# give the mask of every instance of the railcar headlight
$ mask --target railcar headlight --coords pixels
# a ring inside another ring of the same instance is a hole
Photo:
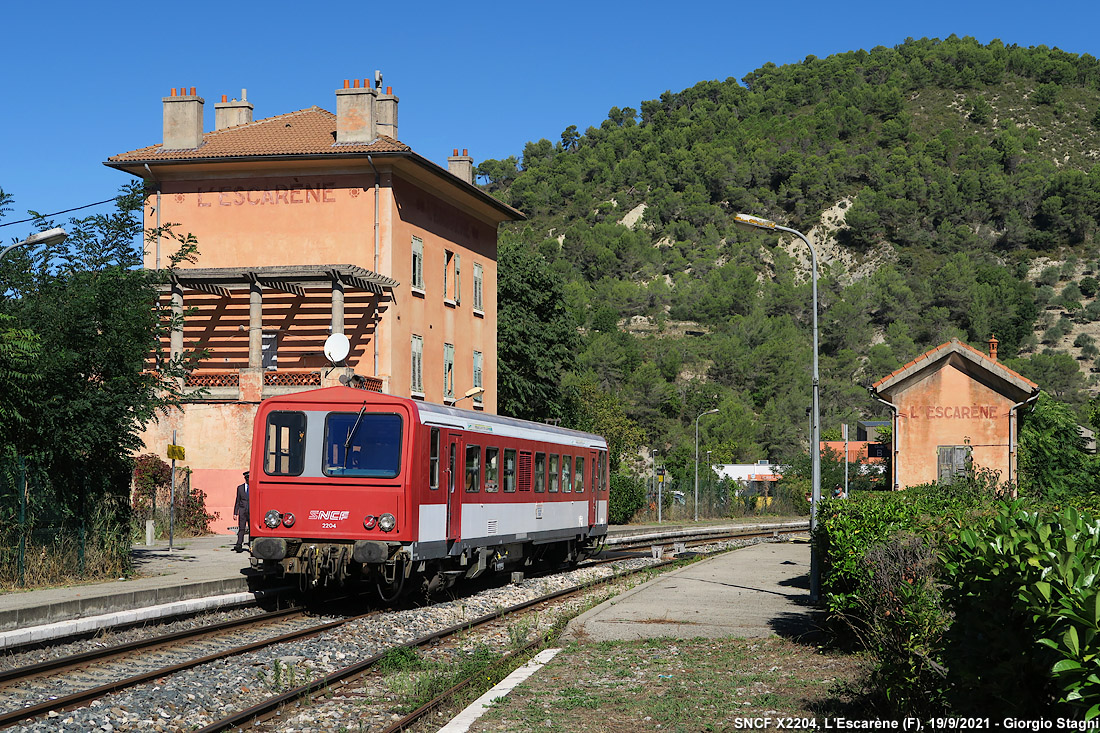
[[[364,528],[368,530],[372,530],[377,526],[378,522],[378,518],[373,515],[367,515],[364,519],[363,524]]]
[[[396,520],[395,516],[389,513],[383,513],[379,519],[379,527],[384,532],[390,532],[396,527]]]
[[[269,510],[265,515],[264,522],[267,527],[271,529],[274,529],[278,527],[282,521],[283,515],[276,510]]]
[[[290,528],[295,524],[296,518],[293,513],[288,512],[284,515],[282,519],[282,523],[286,528]]]

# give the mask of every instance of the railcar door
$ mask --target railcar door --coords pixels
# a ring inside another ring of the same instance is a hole
[[[460,436],[452,434],[447,440],[448,447],[446,464],[447,512],[447,538],[449,542],[459,539],[461,526],[461,502],[462,492],[456,490],[462,485],[457,476],[462,469],[460,458],[463,454],[462,441]]]
[[[597,504],[599,493],[599,486],[598,453],[591,450],[587,452],[587,458],[586,462],[588,469],[589,476],[586,477],[588,492],[588,523],[590,527],[599,522],[597,510]]]

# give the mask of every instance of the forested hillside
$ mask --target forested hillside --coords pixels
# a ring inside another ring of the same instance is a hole
[[[484,187],[531,217],[501,234],[501,411],[536,418],[559,417],[581,426],[634,423],[675,467],[693,459],[695,416],[716,405],[721,412],[702,421],[703,448],[717,461],[785,460],[807,449],[811,357],[809,259],[801,241],[733,227],[736,212],[760,215],[808,233],[820,249],[822,431],[884,414],[865,387],[924,350],[956,336],[980,348],[996,333],[1002,359],[1089,418],[1100,336],[1100,234],[1100,61],[1044,47],[1027,48],[952,37],[942,41],[923,39],[784,66],[768,64],[741,80],[709,81],[632,107],[613,107],[599,128],[567,128],[558,141],[529,142],[519,157],[484,161],[477,170]]]

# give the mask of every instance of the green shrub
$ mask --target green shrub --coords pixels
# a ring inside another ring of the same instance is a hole
[[[950,668],[957,710],[965,712],[1028,715],[1051,714],[1059,704],[1067,715],[1074,707],[1089,720],[1100,714],[1100,590],[1096,586],[1097,568],[1100,564],[1100,523],[1070,507],[1060,512],[1038,511],[1019,501],[1004,504],[991,523],[961,527],[943,549],[945,595],[957,616],[943,654]]]
[[[951,615],[945,607],[937,577],[938,563],[936,547],[930,539],[902,531],[897,533],[884,542],[873,545],[863,554],[866,570],[858,596],[860,617],[853,629],[865,648],[873,655],[876,663],[870,679],[872,687],[882,699],[876,705],[886,712],[905,714],[934,714],[945,710],[946,669],[937,660],[939,645],[951,622]]]
[[[646,493],[645,486],[643,481],[621,473],[612,473],[611,478],[608,520],[610,524],[627,524],[635,514],[644,507]]]
[[[1081,293],[1084,297],[1091,298],[1096,295],[1097,291],[1100,290],[1100,281],[1099,283],[1095,277],[1087,276],[1082,278],[1078,285]]]
[[[993,501],[996,491],[989,477],[981,475],[945,486],[931,484],[909,488],[902,492],[855,492],[847,500],[825,499],[819,509],[815,541],[821,560],[821,589],[831,612],[841,616],[861,617],[859,591],[866,581],[868,572],[865,556],[871,547],[888,541],[899,532],[931,537],[957,517],[964,516]]]

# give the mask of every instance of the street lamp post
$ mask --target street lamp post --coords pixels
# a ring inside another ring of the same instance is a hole
[[[695,423],[695,470],[694,493],[694,502],[695,506],[694,513],[694,521],[698,523],[698,511],[699,489],[698,475],[699,457],[699,422],[702,416],[714,414],[720,411],[716,408],[698,414]]]
[[[5,247],[0,253],[0,261],[11,250],[21,246],[50,245],[57,244],[65,240],[68,236],[65,229],[59,227],[34,234],[24,240]]]
[[[750,215],[738,213],[734,218],[735,223],[751,227],[793,234],[802,240],[810,250],[812,262],[812,339],[813,343],[812,388],[812,418],[810,448],[812,463],[812,487],[810,521],[811,537],[815,531],[817,509],[821,496],[819,375],[818,336],[818,274],[816,250],[806,236],[797,230],[779,225],[773,221]],[[819,559],[811,541],[810,596],[812,602],[817,602],[820,592],[820,576]]]
[[[707,480],[707,486],[709,499],[708,502],[712,516],[714,512],[715,498],[715,494],[713,486],[713,465],[711,459],[712,450],[708,450],[706,453],[706,463],[708,467]]]
[[[661,523],[662,517],[661,497],[660,486],[658,482],[656,457],[658,452],[657,449],[651,449],[651,454],[653,466],[653,485],[654,493],[657,498],[657,513],[658,523]]]

